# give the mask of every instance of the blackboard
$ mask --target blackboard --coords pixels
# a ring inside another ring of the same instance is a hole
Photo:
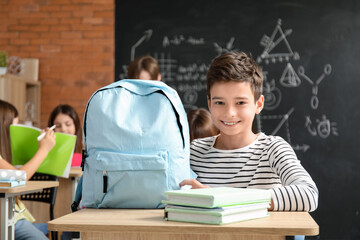
[[[146,54],[152,55],[159,61],[164,81],[178,91],[186,110],[197,107],[206,107],[206,72],[211,60],[223,52],[240,50],[251,54],[261,66],[265,74],[264,93],[266,101],[265,109],[256,121],[257,127],[267,134],[280,135],[292,145],[303,165],[314,179],[320,191],[319,208],[311,214],[320,227],[319,239],[360,239],[360,153],[359,149],[360,99],[358,92],[360,88],[360,1],[354,0],[270,1],[259,0],[239,1],[214,1],[210,0],[174,1],[133,1],[116,1],[115,58],[115,81],[126,77],[127,64],[135,57]]]

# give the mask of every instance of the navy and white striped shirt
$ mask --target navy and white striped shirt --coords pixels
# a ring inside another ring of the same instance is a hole
[[[197,180],[203,184],[213,187],[225,186],[232,187],[271,189],[274,206],[274,211],[313,211],[317,208],[318,202],[318,190],[315,183],[301,164],[291,146],[285,140],[280,137],[274,136],[268,136],[261,132],[256,140],[251,144],[243,148],[231,150],[221,150],[213,147],[217,136],[199,139],[194,140],[191,145],[191,152],[190,159],[191,167],[198,176]]]

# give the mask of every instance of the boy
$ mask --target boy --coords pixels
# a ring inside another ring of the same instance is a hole
[[[263,76],[261,70],[254,60],[241,51],[240,53],[227,53],[214,59],[207,74],[207,88],[208,106],[215,125],[220,130],[220,134],[216,136],[194,140],[191,145],[191,167],[198,176],[197,180],[184,180],[180,185],[190,185],[194,188],[215,187],[225,186],[232,187],[253,188],[272,189],[272,200],[270,210],[281,211],[314,211],[318,204],[318,190],[310,176],[302,166],[291,146],[279,136],[268,136],[263,133],[253,133],[251,129],[255,115],[260,113],[264,105],[264,97],[262,93]]]

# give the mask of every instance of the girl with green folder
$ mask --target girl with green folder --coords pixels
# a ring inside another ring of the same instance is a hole
[[[0,99],[0,169],[16,169],[11,163],[11,155],[9,131],[11,124],[18,124],[18,111],[13,105]],[[19,199],[17,199],[15,209],[16,207],[15,218],[15,240],[28,239],[48,239],[45,235],[32,224],[35,220]],[[46,133],[44,138],[39,143],[39,149],[31,159],[19,169],[26,171],[27,180],[30,179],[50,151],[55,145],[55,135],[53,131],[48,128],[42,131]]]

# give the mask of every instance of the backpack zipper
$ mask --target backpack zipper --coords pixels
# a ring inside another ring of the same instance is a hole
[[[108,175],[106,170],[103,170],[103,193],[107,193],[107,187]]]

